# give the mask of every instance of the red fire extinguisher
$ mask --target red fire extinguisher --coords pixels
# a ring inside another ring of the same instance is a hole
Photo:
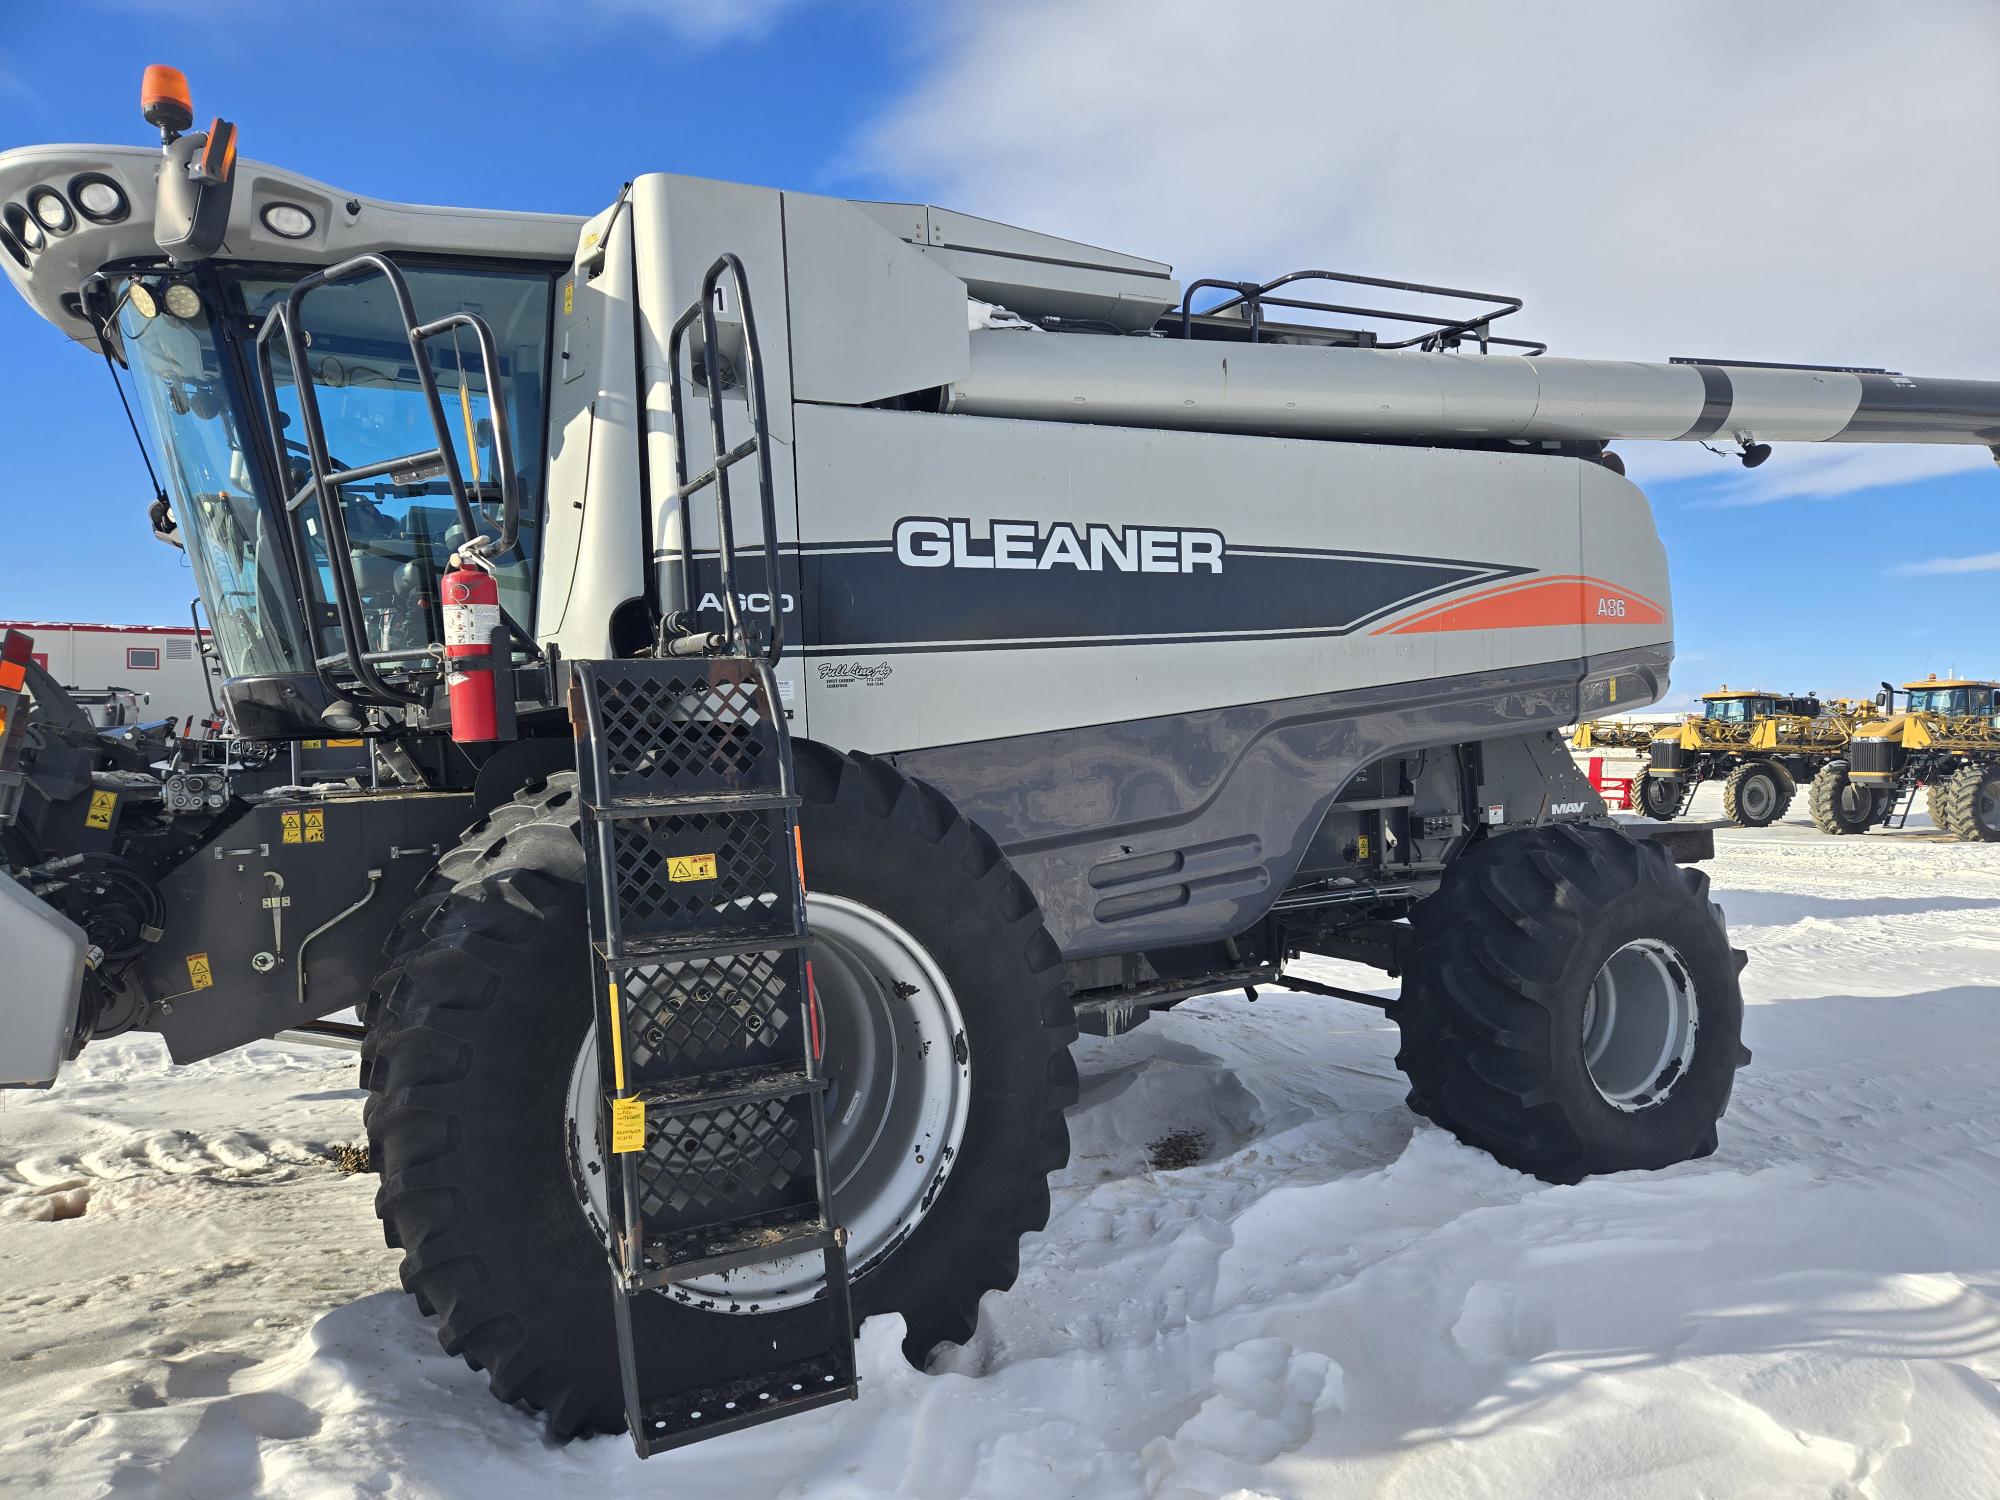
[[[498,738],[497,708],[493,638],[500,625],[498,586],[494,575],[454,552],[441,586],[451,736],[459,743],[489,742]]]

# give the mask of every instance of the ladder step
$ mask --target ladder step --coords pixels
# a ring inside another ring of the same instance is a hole
[[[681,1392],[643,1404],[633,1434],[642,1456],[858,1396],[857,1382],[838,1355],[831,1351],[772,1370],[739,1378],[702,1389]]]
[[[639,1090],[638,1094],[648,1109],[669,1116],[732,1104],[825,1091],[826,1079],[809,1076],[804,1066],[779,1064],[691,1076],[670,1085]]]
[[[625,939],[615,950],[604,944],[594,944],[600,959],[611,968],[625,968],[665,961],[695,958],[719,958],[748,953],[793,951],[808,945],[809,935],[796,931],[788,920],[784,927],[752,927],[718,928],[690,934]]]
[[[645,1243],[645,1263],[625,1276],[626,1289],[631,1292],[658,1289],[678,1282],[697,1281],[753,1264],[834,1247],[840,1234],[812,1204],[786,1213],[762,1216],[753,1223],[699,1228],[670,1235],[648,1237]]]
[[[800,798],[774,791],[754,792],[665,793],[623,797],[600,803],[587,803],[587,809],[592,816],[601,820],[698,814],[721,815],[774,811],[800,806]]]

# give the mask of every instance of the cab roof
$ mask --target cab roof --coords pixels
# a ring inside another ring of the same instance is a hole
[[[2000,682],[1988,680],[1931,677],[1921,680],[1908,682],[1903,685],[1906,691],[1936,688],[1993,688],[2000,687]]]

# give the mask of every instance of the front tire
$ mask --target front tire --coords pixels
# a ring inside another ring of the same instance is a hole
[[[1683,795],[1681,784],[1661,777],[1649,768],[1641,768],[1632,780],[1631,799],[1633,806],[1650,818],[1660,821],[1672,821],[1677,818]]]
[[[1839,836],[1866,832],[1884,812],[1884,796],[1851,780],[1848,761],[1837,759],[1829,762],[1816,773],[1808,794],[1808,811],[1814,826],[1824,834]]]
[[[1507,1165],[1559,1184],[1604,1172],[1657,1168],[1712,1153],[1737,1067],[1749,1059],[1740,1041],[1742,1010],[1737,961],[1703,874],[1676,866],[1661,846],[1602,827],[1554,826],[1488,838],[1448,868],[1439,891],[1416,907],[1403,997],[1392,1010],[1403,1035],[1397,1063],[1409,1078],[1411,1108]]]
[[[402,1283],[437,1320],[442,1347],[487,1373],[495,1397],[543,1411],[554,1438],[624,1426],[604,1243],[591,1212],[584,1154],[570,1138],[572,1066],[595,1019],[585,959],[585,901],[573,774],[523,793],[469,835],[413,909],[379,987],[364,1062],[370,1147],[382,1180],[376,1203],[390,1246],[403,1248]],[[992,843],[936,793],[875,760],[797,746],[808,900],[821,895],[889,916],[948,981],[961,1016],[970,1098],[959,1149],[913,1225],[854,1273],[854,1318],[894,1311],[906,1319],[905,1355],[920,1365],[936,1346],[972,1336],[980,1297],[1015,1281],[1020,1237],[1048,1220],[1047,1175],[1067,1160],[1066,1110],[1078,1087],[1068,1048],[1077,1033],[1060,957],[1031,894]],[[650,1377],[698,1382],[708,1373],[805,1346],[824,1326],[812,1302],[754,1313],[700,1310],[656,1294],[634,1304],[635,1329]],[[828,1008],[827,1073],[837,1071],[839,1043]]]
[[[1741,827],[1763,828],[1778,820],[1790,806],[1792,785],[1789,776],[1771,764],[1759,761],[1747,761],[1732,768],[1724,782],[1723,801],[1725,815]]]
[[[1941,800],[1945,827],[1958,840],[1966,842],[2000,842],[2000,765],[1969,764],[1960,767],[1944,782]]]

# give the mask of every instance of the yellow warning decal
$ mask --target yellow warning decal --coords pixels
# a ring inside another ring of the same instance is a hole
[[[117,793],[106,790],[99,790],[92,793],[85,821],[87,829],[106,830],[110,828],[117,803]]]
[[[567,316],[573,314],[575,279],[565,281],[563,296],[563,314]]]
[[[364,743],[363,738],[350,738],[326,739],[323,744],[328,748],[352,748],[361,747]]]
[[[645,1150],[645,1101],[637,1097],[615,1099],[612,1103],[612,1150],[615,1155]]]
[[[300,742],[302,750],[318,750],[324,747],[325,741],[317,739],[307,739]]]
[[[1615,703],[1617,700],[1618,684],[1618,680],[1615,676],[1609,680],[1609,701]]]
[[[302,840],[302,815],[296,811],[281,812],[282,843],[289,845],[300,844]]]
[[[1364,834],[1357,837],[1356,846],[1356,859],[1365,860],[1369,857],[1370,845],[1368,836]]]
[[[308,810],[304,813],[303,830],[304,841],[308,843],[323,843],[325,839],[325,810]]]
[[[188,955],[185,960],[191,988],[197,990],[212,987],[213,981],[209,957],[205,951]]]
[[[669,857],[668,873],[670,882],[712,881],[717,878],[716,854],[711,853]]]

